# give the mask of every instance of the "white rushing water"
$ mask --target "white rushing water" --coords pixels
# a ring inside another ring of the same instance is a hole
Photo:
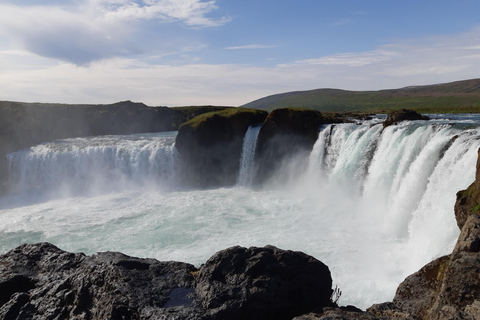
[[[250,187],[252,184],[254,171],[255,157],[255,152],[257,144],[257,141],[261,126],[250,126],[247,130],[244,138],[242,152],[240,162],[240,166],[237,184],[244,187]]]
[[[275,177],[281,184],[273,180],[261,190],[248,189],[250,177],[236,187],[201,190],[186,190],[178,187],[175,174],[182,168],[173,144],[176,133],[67,139],[44,144],[10,154],[11,184],[15,186],[15,193],[0,201],[0,254],[26,242],[50,241],[62,249],[90,254],[100,251],[120,251],[130,255],[188,262],[199,265],[217,251],[234,245],[251,246],[275,245],[283,249],[299,250],[314,256],[328,265],[336,285],[342,290],[340,304],[352,304],[363,308],[392,299],[396,288],[403,279],[436,257],[450,253],[459,233],[453,213],[456,192],[467,187],[474,179],[480,133],[478,118],[461,117],[461,119],[405,123],[382,130],[381,125],[363,124],[347,124],[323,127],[302,174],[290,174],[288,170],[306,164],[301,160],[287,164]],[[253,168],[255,155],[244,150],[241,166]],[[251,150],[256,138],[250,130],[245,139]]]

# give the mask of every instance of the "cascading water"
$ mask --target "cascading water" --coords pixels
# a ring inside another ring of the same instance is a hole
[[[255,160],[255,152],[257,144],[257,141],[261,126],[250,126],[247,130],[244,138],[241,157],[240,162],[240,166],[237,185],[245,187],[250,187],[252,183],[253,179],[254,168]]]
[[[341,304],[351,304],[364,308],[376,303],[391,300],[398,285],[403,279],[436,257],[450,253],[459,233],[453,213],[456,192],[467,187],[474,180],[477,151],[480,146],[480,117],[403,123],[385,128],[374,123],[329,125],[322,128],[303,174],[291,174],[290,167],[297,173],[300,165],[305,165],[305,159],[294,159],[283,167],[262,190],[252,190],[239,180],[239,187],[199,190],[177,188],[175,175],[181,168],[173,143],[175,134],[144,135],[71,139],[45,144],[17,152],[9,155],[12,184],[16,184],[16,196],[0,199],[0,252],[5,252],[25,242],[49,241],[66,250],[92,253],[109,250],[120,251],[130,255],[201,264],[217,251],[233,245],[252,246],[274,245],[281,248],[302,251],[314,256],[328,265],[336,285],[342,290]],[[33,192],[52,196],[35,201],[29,200]],[[254,140],[252,127],[245,139],[245,146]],[[250,153],[248,159],[254,160],[254,154]]]
[[[9,154],[8,159],[10,175],[10,186],[19,192],[39,195],[56,195],[67,196],[99,194],[128,189],[149,188],[172,188],[175,183],[176,166],[179,160],[176,150],[173,146],[176,133],[163,133],[126,136],[107,136],[67,139],[46,143],[23,150]]]

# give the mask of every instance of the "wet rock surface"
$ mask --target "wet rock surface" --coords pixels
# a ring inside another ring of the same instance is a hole
[[[160,262],[153,259],[142,259],[130,257],[120,253],[106,252],[90,256],[79,253],[75,254],[63,251],[48,243],[31,245],[23,245],[0,257],[0,318],[5,319],[150,319],[171,313],[176,301],[183,300],[181,314],[190,314],[193,309],[193,287],[194,279],[191,273],[196,270],[192,265],[176,262]],[[183,289],[181,299],[175,294],[174,289]]]

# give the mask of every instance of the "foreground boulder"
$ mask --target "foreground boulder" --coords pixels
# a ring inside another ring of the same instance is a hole
[[[384,122],[383,124],[384,128],[388,126],[396,124],[402,121],[409,120],[429,120],[429,117],[420,114],[413,110],[407,109],[403,109],[395,111],[394,111],[388,114],[387,118]]]
[[[0,257],[0,319],[90,319],[94,320],[119,319],[177,319],[222,320],[289,319],[318,307],[331,306],[330,298],[332,281],[329,270],[323,263],[303,253],[283,250],[269,246],[262,248],[248,248],[234,247],[217,253],[199,269],[187,263],[175,262],[161,262],[154,259],[140,259],[113,252],[100,253],[90,256],[62,251],[48,242],[30,245],[23,245]]]
[[[179,304],[185,306],[182,310],[186,312],[193,308],[193,287],[194,279],[191,273],[196,270],[192,265],[176,262],[161,262],[151,259],[139,259],[127,256],[120,253],[104,252],[89,257],[80,253],[76,254],[63,251],[48,243],[32,245],[23,245],[1,257],[0,262],[0,319],[146,319],[168,315],[170,310]]]
[[[206,187],[232,185],[236,183],[240,164],[239,160],[241,155],[244,136],[249,126],[263,123],[268,114],[266,111],[241,108],[230,108],[222,111],[206,113],[196,117],[180,126],[176,140],[176,147],[180,153],[185,164],[182,178],[187,185],[197,187]]]
[[[239,319],[291,319],[295,316],[305,313],[316,308],[332,305],[330,298],[333,292],[332,287],[332,281],[328,267],[312,257],[299,252],[286,251],[270,246],[263,248],[248,248],[236,247],[219,252],[209,259],[200,269],[197,286],[197,294],[204,308],[224,319],[234,320]]]

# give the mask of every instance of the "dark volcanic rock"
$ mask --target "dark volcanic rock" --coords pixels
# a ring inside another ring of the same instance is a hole
[[[288,161],[291,157],[309,153],[312,149],[318,137],[321,124],[351,122],[339,115],[325,114],[310,109],[282,108],[273,110],[265,120],[258,137],[256,160],[257,168],[256,179],[258,183],[267,179],[281,167],[283,163]]]
[[[204,308],[217,317],[233,320],[238,319],[263,320],[270,319],[274,320],[288,319],[316,308],[332,305],[330,298],[332,294],[332,281],[328,267],[312,257],[299,252],[286,251],[270,246],[263,248],[249,248],[235,247],[219,252],[212,257],[201,267],[196,290]]]
[[[447,264],[450,260],[450,256],[444,256],[431,262],[412,275],[408,277],[401,283],[397,289],[395,297],[393,301],[397,307],[406,313],[413,315],[421,319],[427,318],[441,286]]]
[[[192,265],[178,262],[160,262],[153,259],[140,259],[127,256],[120,253],[106,252],[91,256],[65,252],[48,243],[33,245],[23,245],[0,257],[0,319],[151,319],[167,316],[174,310],[178,315],[178,319],[195,319],[187,316],[195,314],[193,306],[194,290],[192,272],[196,270]],[[176,311],[175,305],[183,305],[182,312]]]
[[[396,124],[399,122],[407,120],[429,120],[429,117],[425,116],[422,115],[413,110],[407,109],[402,109],[400,110],[394,111],[389,114],[388,115],[386,120],[384,121],[383,126],[385,127]]]
[[[176,141],[176,146],[185,162],[183,176],[184,182],[191,186],[204,187],[232,185],[236,183],[239,169],[239,161],[241,154],[244,136],[249,126],[262,123],[268,114],[266,111],[237,108],[232,108],[221,111],[208,113],[196,117],[180,126]]]
[[[270,246],[263,248],[230,248],[216,254],[198,270],[190,264],[178,262],[161,262],[154,259],[141,259],[114,252],[105,252],[90,256],[66,252],[47,242],[33,245],[23,245],[0,257],[0,319],[35,319],[90,319],[94,320],[123,319],[139,320],[143,319],[216,320],[288,319],[317,307],[329,305],[332,280],[328,268],[321,262],[303,253],[281,250]]]
[[[388,320],[414,320],[414,319],[403,313],[397,311],[387,310],[372,310],[368,312],[364,312],[360,310],[353,310],[356,308],[344,307],[338,308],[325,308],[321,311],[313,313],[306,314],[295,318],[292,320]]]

